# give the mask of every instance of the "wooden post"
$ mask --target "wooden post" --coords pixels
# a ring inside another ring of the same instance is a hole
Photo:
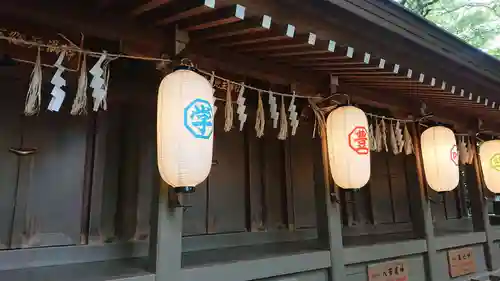
[[[315,144],[314,148],[316,156],[321,156],[321,161],[316,160],[320,157],[315,157],[315,164],[318,166],[320,162],[322,167],[314,167],[315,184],[315,190],[317,214],[318,236],[321,242],[328,243],[330,252],[331,266],[329,272],[329,281],[338,281],[346,279],[344,254],[343,250],[341,212],[339,203],[335,201],[332,202],[331,189],[334,185],[330,183],[330,177],[328,157],[327,147],[326,132],[323,130],[321,134],[321,151],[318,150],[319,146]],[[322,205],[320,202],[326,202]]]
[[[182,280],[181,262],[182,256],[182,228],[183,208],[179,207],[169,206],[173,201],[169,194],[170,188],[165,182],[161,181],[161,185],[157,193],[157,197],[158,204],[152,212],[157,216],[151,218],[152,224],[150,245],[149,256],[153,266],[152,270],[156,272],[156,281],[177,281]]]
[[[486,242],[484,245],[484,250],[486,265],[489,271],[497,269],[500,267],[499,261],[497,261],[493,252],[495,248],[492,236],[492,229],[489,221],[487,201],[485,200],[485,196],[483,190],[483,182],[481,169],[481,165],[477,151],[477,140],[473,136],[471,149],[474,156],[473,165],[475,180],[476,178],[476,184],[471,184],[467,185],[470,196],[472,213],[473,226],[474,232],[485,232],[486,238]]]
[[[177,196],[170,187],[170,186],[161,179],[158,172],[156,178],[158,180],[157,187],[153,195],[153,204],[152,209],[149,251],[149,256],[153,271],[156,272],[156,281],[182,281],[183,279],[181,268],[182,252],[183,209],[177,201]],[[176,54],[176,41],[178,34],[173,26],[166,33],[166,38],[168,42],[166,53],[172,57]]]
[[[414,221],[414,229],[419,238],[425,238],[427,245],[427,249],[425,261],[427,279],[431,281],[439,281],[444,280],[445,277],[440,277],[440,269],[436,268],[440,264],[437,254],[436,240],[434,234],[434,225],[433,227],[431,208],[427,195],[427,184],[424,173],[421,151],[420,140],[420,131],[418,127],[415,123],[412,123],[410,127],[415,154],[417,175],[419,182],[419,191],[418,195],[419,197],[416,204],[419,215],[414,217],[419,217],[422,221]]]

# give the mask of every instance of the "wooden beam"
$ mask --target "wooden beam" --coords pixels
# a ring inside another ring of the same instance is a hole
[[[89,37],[96,37],[113,41],[118,41],[133,42],[154,50],[162,49],[164,42],[164,31],[153,28],[147,28],[141,27],[116,15],[109,15],[104,17],[96,16],[94,12],[89,8],[83,8],[71,5],[59,6],[48,3],[30,2],[29,8],[20,1],[6,1],[0,10],[0,15],[14,17],[18,19],[48,26],[60,30],[72,31],[76,33],[82,33]]]
[[[268,29],[261,32],[256,32],[256,33],[236,35],[226,38],[217,39],[209,41],[210,44],[219,47],[232,47],[252,44],[264,42],[277,41],[289,39],[295,37],[295,26],[289,24],[287,25],[279,25],[271,22],[271,28]]]
[[[245,20],[227,25],[220,26],[212,28],[206,30],[194,31],[190,33],[190,37],[191,37],[193,41],[204,41],[212,39],[222,38],[227,37],[249,33],[254,33],[264,31],[270,29],[272,20],[270,16],[265,15],[260,18],[245,18]]]
[[[179,21],[177,24],[178,29],[186,31],[193,31],[202,30],[219,26],[240,21],[245,18],[245,7],[240,5],[234,5],[214,10],[203,14]]]
[[[154,23],[157,25],[167,25],[183,19],[211,11],[215,8],[215,0],[184,0],[180,1],[176,1],[149,12],[140,17],[148,21],[151,19],[159,19]]]
[[[133,10],[131,13],[134,16],[138,16],[144,13],[155,9],[163,5],[170,3],[173,0],[150,0],[144,4],[141,5]],[[111,0],[107,0],[109,1]]]
[[[195,63],[202,64],[213,67],[220,68],[229,72],[268,81],[274,84],[289,85],[297,83],[300,89],[301,85],[309,94],[316,94],[325,83],[323,83],[323,77],[313,73],[309,73],[284,65],[262,60],[249,58],[246,56],[233,53],[229,50],[214,48],[206,45],[200,46],[192,42],[187,45],[186,49],[182,52],[181,56],[185,56],[191,58]]]
[[[307,34],[300,34],[292,38],[287,39],[286,41],[278,41],[264,42],[238,48],[238,52],[243,53],[241,52],[248,53],[253,53],[266,52],[272,50],[286,49],[304,47],[310,47],[315,46],[316,42],[316,35],[312,33]]]

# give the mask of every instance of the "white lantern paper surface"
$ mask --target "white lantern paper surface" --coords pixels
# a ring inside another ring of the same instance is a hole
[[[455,136],[452,130],[442,126],[435,126],[424,131],[421,136],[421,145],[423,162],[425,175],[428,185],[437,192],[450,191],[456,188],[459,182],[459,158]]]
[[[180,69],[166,76],[162,81],[159,87],[157,117],[157,135],[158,167],[162,179],[177,190],[192,191],[194,187],[204,181],[209,174],[212,162],[214,123],[213,106],[214,100],[212,87],[209,81],[202,76],[190,70]]]
[[[479,148],[479,154],[481,162],[481,166],[483,174],[484,181],[488,189],[494,193],[500,193],[500,140],[491,140],[483,143]]]
[[[343,189],[357,189],[366,185],[370,177],[370,152],[368,134],[368,122],[365,113],[360,109],[353,106],[344,106],[336,109],[328,115],[326,127],[330,168],[334,182]]]

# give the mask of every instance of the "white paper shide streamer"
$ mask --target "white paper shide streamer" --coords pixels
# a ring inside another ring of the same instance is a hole
[[[100,107],[106,110],[107,108],[106,100],[107,92],[107,84],[109,80],[109,63],[104,64],[107,57],[106,51],[104,52],[89,72],[93,75],[90,86],[93,90],[92,96],[94,100],[93,110],[97,112]]]
[[[404,142],[403,130],[402,132],[400,121],[398,120],[396,123],[395,131],[395,135],[396,139],[397,147],[398,154],[403,152],[405,140]]]
[[[392,125],[392,121],[390,124],[389,132],[390,136],[390,141],[393,154],[395,155],[399,154],[399,151],[396,136],[393,124]]]
[[[62,66],[66,53],[67,52],[62,51],[54,65],[57,68],[56,72],[51,80],[51,84],[54,86],[51,93],[52,97],[50,101],[48,106],[48,110],[52,111],[57,112],[59,111],[65,98],[66,94],[62,87],[66,86],[66,82],[62,75],[65,69],[63,65]]]
[[[39,47],[37,54],[35,65],[31,75],[31,79],[26,99],[24,114],[28,116],[34,115],[38,113],[40,109],[41,98],[42,82],[42,75],[41,60],[40,49]]]
[[[271,93],[269,93],[269,98],[270,112],[270,116],[273,121],[273,128],[278,128],[278,123],[279,115],[277,107],[276,97]]]
[[[280,130],[278,135],[278,139],[281,140],[286,140],[288,132],[288,126],[286,112],[284,99],[283,95],[281,100],[280,117]]]
[[[289,115],[290,125],[292,129],[291,134],[293,136],[297,135],[296,134],[297,129],[299,125],[298,113],[297,112],[295,102],[295,92],[294,92],[288,109],[289,113]]]
[[[413,154],[413,144],[410,133],[409,133],[407,125],[405,123],[404,133],[403,131],[404,143],[404,149],[405,155],[409,155]]]
[[[245,113],[246,107],[245,102],[246,100],[244,96],[245,89],[244,84],[242,84],[238,95],[237,102],[237,106],[238,104],[237,110],[238,118],[240,122],[240,131],[242,131],[245,123],[247,119],[247,114]]]

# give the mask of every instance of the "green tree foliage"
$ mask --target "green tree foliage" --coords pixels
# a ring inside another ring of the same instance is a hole
[[[393,0],[417,14],[425,18],[472,45],[500,59],[500,0]]]

